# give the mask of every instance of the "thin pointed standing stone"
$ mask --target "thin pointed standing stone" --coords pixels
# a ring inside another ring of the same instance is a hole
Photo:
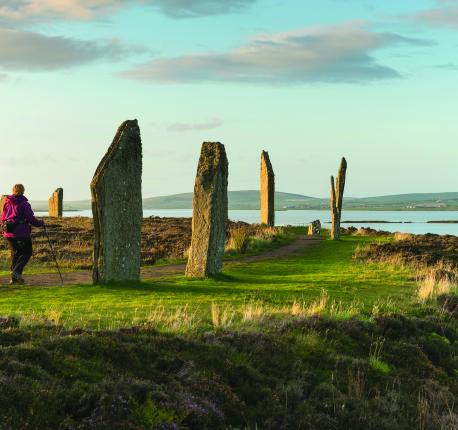
[[[91,183],[92,207],[95,234],[94,251],[93,283],[103,283],[114,281],[139,280],[140,276],[141,229],[143,219],[141,182],[142,172],[142,148],[140,132],[137,120],[130,120],[124,122],[119,128],[111,145],[99,165]]]
[[[228,180],[228,162],[224,146],[218,142],[205,142],[202,146],[195,183],[193,201],[192,238],[186,270],[186,276],[195,278],[211,276],[222,271],[226,236],[226,225],[228,217],[228,196],[227,192]]]
[[[62,217],[63,215],[63,188],[59,188],[55,190],[51,196],[48,201],[48,211],[49,217]]]
[[[275,176],[269,156],[268,152],[262,151],[261,155],[260,184],[261,213],[261,224],[265,224],[271,226],[275,226]]]
[[[340,227],[342,210],[344,189],[345,187],[347,164],[346,159],[342,158],[339,170],[337,177],[335,182],[333,176],[331,176],[331,197],[330,201],[331,207],[332,224],[331,229],[331,240],[340,240]]]

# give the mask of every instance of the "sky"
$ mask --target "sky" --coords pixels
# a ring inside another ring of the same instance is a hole
[[[337,171],[342,155],[348,162],[346,195],[357,197],[418,192],[458,191],[458,0],[4,0],[0,0],[0,193],[7,194],[14,183],[23,183],[31,200],[46,199],[56,187],[63,187],[66,201],[90,198],[89,185],[96,168],[109,146],[119,125],[126,119],[138,119],[143,141],[143,197],[192,192],[201,143],[205,141],[220,141],[225,145],[229,161],[229,190],[258,189],[260,151],[268,150],[276,175],[276,190],[320,197],[329,195],[329,177]]]

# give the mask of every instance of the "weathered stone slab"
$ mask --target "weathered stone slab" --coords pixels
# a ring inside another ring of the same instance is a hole
[[[141,183],[142,179],[142,148],[140,132],[137,120],[130,120],[124,122],[119,128],[110,147],[100,163],[91,182],[92,207],[95,234],[94,247],[93,283],[104,283],[112,281],[138,280],[140,276],[141,228],[143,215]]]
[[[7,195],[2,195],[0,198],[0,215],[2,214],[4,205],[6,200]]]
[[[342,158],[337,177],[335,182],[333,176],[331,176],[331,196],[330,200],[332,224],[331,229],[331,240],[340,240],[340,229],[343,200],[346,179],[347,163],[345,158]]]
[[[197,172],[194,190],[193,203],[192,237],[186,272],[186,277],[205,277],[217,274],[222,270],[226,236],[226,224],[228,216],[228,197],[227,193],[228,179],[228,162],[224,146],[218,142],[205,142],[202,146]]]
[[[51,196],[48,200],[48,211],[49,217],[62,217],[63,215],[63,190],[62,188],[58,188],[53,192]]]
[[[270,160],[268,152],[262,150],[261,159],[260,191],[261,205],[261,224],[266,224],[270,226],[275,226],[275,175]]]
[[[316,220],[314,221],[308,225],[308,235],[320,235],[321,231],[321,224],[320,220]]]

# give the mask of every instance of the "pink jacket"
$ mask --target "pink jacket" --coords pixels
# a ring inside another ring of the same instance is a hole
[[[6,199],[1,217],[1,222],[8,221],[14,221],[19,222],[12,233],[3,232],[3,236],[6,238],[31,238],[31,226],[40,227],[44,225],[44,222],[35,218],[34,213],[28,200],[25,196],[19,195],[12,195],[5,198]]]

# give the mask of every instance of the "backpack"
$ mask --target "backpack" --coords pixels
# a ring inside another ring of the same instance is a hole
[[[15,207],[16,211],[16,215],[12,218],[7,220],[4,220],[1,225],[1,229],[3,233],[14,233],[15,228],[19,225],[21,224],[25,224],[27,222],[24,218],[20,216],[20,209],[21,203],[16,206]]]

